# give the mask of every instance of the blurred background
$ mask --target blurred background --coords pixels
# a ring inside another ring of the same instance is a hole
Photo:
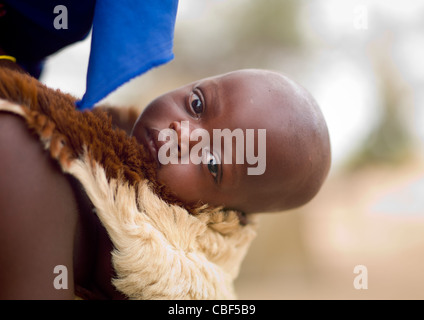
[[[424,124],[424,2],[417,0],[390,2],[380,0],[355,1],[317,0],[313,1],[283,0],[232,0],[180,0],[175,33],[174,60],[128,83],[106,98],[106,102],[117,105],[143,107],[157,95],[201,78],[242,68],[264,68],[282,72],[306,87],[320,104],[328,125],[332,144],[333,164],[329,177],[319,194],[304,207],[284,213],[262,215],[258,234],[242,266],[236,287],[239,299],[424,299],[424,164],[423,160]],[[41,79],[48,86],[83,97],[90,44],[89,38],[56,54],[49,59]],[[366,275],[353,273],[358,264],[367,267],[368,289],[355,289],[354,277]]]

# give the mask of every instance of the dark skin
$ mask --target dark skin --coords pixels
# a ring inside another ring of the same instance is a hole
[[[0,251],[0,298],[54,298],[65,299],[70,297],[67,291],[56,292],[46,280],[50,269],[50,279],[57,261],[61,261],[70,268],[71,282],[72,286],[69,291],[73,290],[73,279],[72,260],[68,253],[72,249],[73,237],[77,222],[77,209],[75,203],[65,194],[73,192],[69,184],[54,166],[28,133],[22,121],[16,117],[2,113],[0,117],[0,148],[2,152],[0,163],[1,172],[0,195],[0,241],[2,245]],[[51,241],[56,236],[60,246]]]
[[[191,203],[203,202],[237,209],[246,213],[266,211],[279,211],[299,206],[310,200],[318,191],[327,174],[330,163],[330,154],[327,128],[314,101],[307,92],[281,75],[260,71],[249,70],[206,79],[183,87],[160,97],[147,107],[134,127],[133,134],[141,143],[145,143],[143,135],[146,128],[162,129],[172,127],[178,132],[177,121],[190,120],[190,126],[199,126],[209,131],[215,128],[267,129],[266,140],[266,169],[263,175],[246,175],[248,164],[224,165],[217,170],[222,177],[218,183],[215,179],[216,170],[207,165],[186,164],[158,166],[158,178],[184,202]],[[114,275],[110,253],[112,247],[109,237],[92,210],[91,204],[78,182],[63,173],[42,148],[37,138],[31,135],[20,117],[6,113],[0,113],[0,233],[0,299],[74,299],[74,287],[78,285],[88,289],[93,298],[120,299],[124,297],[115,290],[110,282]],[[52,284],[56,276],[53,272],[55,265],[65,265],[68,269],[68,290],[56,290]],[[187,108],[196,99],[200,99],[205,110],[194,113]]]

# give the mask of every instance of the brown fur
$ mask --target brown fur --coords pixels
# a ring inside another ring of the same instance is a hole
[[[116,107],[108,105],[97,106],[97,109],[101,109],[107,112],[107,114],[111,116],[112,124],[114,127],[122,129],[129,135],[131,134],[133,127],[139,116],[141,112],[137,108],[133,107]]]

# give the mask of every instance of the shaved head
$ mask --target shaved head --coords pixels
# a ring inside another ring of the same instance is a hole
[[[279,211],[294,208],[305,204],[317,194],[327,175],[331,164],[331,154],[328,130],[323,116],[317,103],[308,91],[287,77],[277,73],[269,72],[262,72],[264,84],[268,82],[275,108],[272,121],[267,127],[269,133],[267,137],[270,143],[267,147],[268,160],[267,167],[268,171],[264,176],[273,187],[261,189],[259,196],[263,199],[262,204],[266,211]],[[253,211],[260,211],[259,206]]]

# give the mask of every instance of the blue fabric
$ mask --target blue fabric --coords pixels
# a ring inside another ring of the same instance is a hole
[[[126,82],[152,68],[173,60],[173,42],[175,22],[178,4],[178,0],[99,0],[96,4],[93,22],[91,49],[87,77],[87,88],[82,100],[77,102],[78,108],[82,109],[91,108],[110,93]]]

